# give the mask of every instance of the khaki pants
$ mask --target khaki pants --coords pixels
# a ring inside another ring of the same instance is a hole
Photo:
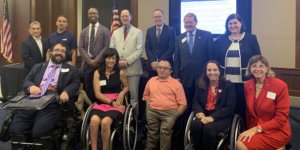
[[[160,139],[160,150],[170,150],[171,148],[171,138],[174,124],[177,118],[177,111],[176,109],[166,110],[156,110],[149,107],[151,106],[147,106],[146,111],[146,117],[148,126],[147,139],[146,146],[145,150],[153,150],[156,148],[159,137]]]

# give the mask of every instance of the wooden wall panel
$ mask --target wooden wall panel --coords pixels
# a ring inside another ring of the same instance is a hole
[[[275,73],[276,73],[276,77],[280,78],[288,84],[289,92],[290,96],[300,96],[300,69],[296,69],[280,68],[272,68]]]
[[[296,60],[295,64],[296,68],[300,68],[300,1],[298,0],[296,0],[296,57],[295,61]]]
[[[56,31],[56,20],[58,16],[63,15],[67,17],[69,26],[68,29],[71,32],[76,36],[77,36],[77,1],[75,0],[31,0],[31,5],[32,9],[31,16],[31,20],[39,20],[42,26],[42,33],[43,37],[48,37],[49,34]]]

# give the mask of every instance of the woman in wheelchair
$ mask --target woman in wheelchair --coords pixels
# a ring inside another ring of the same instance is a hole
[[[231,124],[232,118],[234,114],[236,100],[234,87],[232,83],[224,79],[218,62],[211,60],[205,66],[202,74],[199,80],[195,95],[193,102],[193,111],[196,117],[191,126],[191,133],[192,141],[195,150],[201,149],[206,150],[215,150],[218,144],[217,134],[223,131],[228,128]]]
[[[291,137],[291,129],[289,121],[289,117],[290,101],[289,97],[287,84],[281,80],[274,77],[275,75],[273,71],[271,70],[266,58],[260,55],[257,55],[252,57],[249,61],[246,74],[251,80],[246,81],[244,86],[247,106],[246,116],[246,120],[247,130],[240,134],[237,143],[237,150],[252,150],[256,149],[263,150],[267,150],[284,149],[284,147],[289,141]]]
[[[102,150],[109,150],[109,142],[111,131],[111,126],[113,122],[119,122],[123,118],[125,107],[123,104],[123,100],[125,95],[128,91],[128,84],[126,75],[124,71],[119,69],[118,64],[120,58],[119,57],[118,52],[114,49],[106,49],[103,53],[99,66],[99,68],[95,71],[93,81],[93,86],[95,94],[97,101],[94,105],[90,115],[90,126],[91,150],[97,150],[97,142],[99,127],[101,128],[102,146],[103,144]]]

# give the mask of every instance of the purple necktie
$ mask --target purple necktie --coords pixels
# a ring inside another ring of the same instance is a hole
[[[55,75],[56,69],[59,67],[55,65],[53,65],[52,67],[51,65],[51,70],[47,76],[46,81],[42,87],[41,89],[41,93],[37,95],[30,95],[29,98],[37,98],[43,96],[46,92],[49,86]]]

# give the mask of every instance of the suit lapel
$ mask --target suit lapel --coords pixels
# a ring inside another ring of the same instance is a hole
[[[134,28],[132,25],[129,29],[129,32],[128,30],[127,36],[124,42],[124,46],[127,44],[128,40],[129,38],[130,40],[130,38],[134,32],[133,29],[134,31],[133,27]],[[124,36],[124,27],[122,31],[123,31],[123,38]]]
[[[58,89],[63,89],[63,84],[62,84],[64,80],[63,80],[66,73],[68,73],[70,70],[69,66],[65,63],[63,63],[62,66],[61,70],[59,74],[58,83],[57,81]],[[64,70],[69,70],[66,72],[62,70]]]
[[[248,85],[250,86],[245,87],[246,89],[244,90],[248,91],[248,94],[246,100],[247,100],[247,104],[246,102],[249,112],[251,115],[256,117],[258,115],[254,112],[254,108],[255,94],[255,83],[254,79],[252,79],[250,80],[251,84]]]
[[[49,62],[46,63],[43,63],[43,64],[39,73],[37,75],[36,73],[36,78],[38,82],[36,82],[40,84],[42,81],[43,77],[45,73]]]
[[[196,33],[194,39],[195,37],[194,42],[194,44],[192,53],[194,54],[196,52],[198,47],[200,47],[199,43],[200,44],[201,37],[200,33],[196,28]]]
[[[39,57],[42,58],[42,55],[40,50],[36,42],[32,36],[30,36],[31,42],[32,44],[30,45],[33,45],[33,49],[34,53],[39,54]],[[44,46],[43,43],[42,38],[41,41],[43,46]]]
[[[186,32],[183,34],[182,35],[180,40],[182,41],[180,41],[183,46],[183,53],[187,53],[189,57],[190,55],[190,57],[193,55],[190,54],[188,42],[187,36],[187,32]]]

